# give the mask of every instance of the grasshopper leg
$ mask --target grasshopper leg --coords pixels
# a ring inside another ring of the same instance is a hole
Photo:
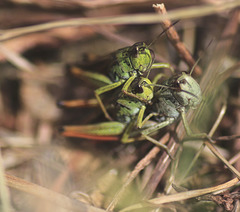
[[[81,107],[79,108],[86,107],[94,107],[98,106],[98,103],[96,99],[76,99],[74,100],[61,100],[57,102],[58,107],[63,108],[72,108]]]
[[[170,150],[167,148],[168,147],[160,143],[156,140],[149,136],[148,135],[164,127],[169,125],[174,122],[174,118],[167,118],[166,121],[159,123],[154,126],[148,128],[141,131],[142,136],[146,138],[149,141],[153,143],[159,147],[163,149],[164,149],[171,159],[173,159],[172,154],[171,156]],[[149,114],[152,116],[155,114]],[[148,119],[151,117],[147,117],[144,119],[148,118]]]
[[[169,156],[171,159],[174,159],[170,152],[170,151],[166,145],[162,144],[155,139],[147,135],[144,135],[143,133],[143,137],[146,138],[146,139],[154,144],[165,151]]]
[[[125,81],[126,80],[121,80],[115,83],[104,86],[99,88],[95,90],[95,96],[105,116],[108,120],[112,120],[111,116],[108,113],[100,97],[100,95],[104,93],[112,90],[118,87],[124,83]]]
[[[198,139],[205,140],[207,141],[205,143],[215,156],[219,158],[229,169],[230,171],[238,177],[238,179],[240,179],[240,175],[239,171],[228,162],[218,151],[213,145],[213,141],[210,136],[205,133],[198,133],[196,134],[192,133],[192,132],[189,126],[188,122],[186,118],[186,115],[185,110],[181,110],[183,111],[180,111],[184,126],[185,129],[188,136],[194,139]]]
[[[136,77],[136,75],[131,76],[126,82],[125,82],[123,87],[122,90],[123,93],[129,96],[139,99],[140,98],[136,95],[130,92],[128,92],[128,90],[131,84]]]
[[[70,70],[72,74],[83,80],[85,80],[91,82],[95,85],[98,86],[103,86],[107,85],[112,84],[112,81],[106,76],[102,74],[97,73],[89,71],[85,71],[78,67],[73,66]]]
[[[157,124],[153,126],[143,130],[142,132],[141,130],[141,134],[146,135],[148,135],[160,129],[173,123],[175,120],[174,118],[167,118],[166,120]]]
[[[133,97],[143,102],[147,103],[149,101],[133,93],[128,91],[128,90],[131,85],[131,84],[136,77],[136,75],[134,75],[130,77],[124,84],[124,87],[123,85],[122,91],[125,95]]]
[[[152,63],[151,69],[166,68],[170,69],[173,74],[175,73],[175,71],[173,67],[168,63],[154,63],[153,65]]]

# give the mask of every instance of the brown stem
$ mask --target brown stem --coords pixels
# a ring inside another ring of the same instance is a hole
[[[161,22],[163,29],[165,29],[169,28],[166,32],[167,35],[172,44],[178,52],[180,57],[186,62],[190,69],[193,67],[196,62],[193,58],[191,54],[186,47],[183,42],[181,42],[178,34],[173,26],[171,28],[170,26],[172,25],[171,21],[166,19]],[[167,13],[166,9],[164,5],[165,4],[157,4],[152,6],[155,8],[156,12],[162,15],[166,15]],[[196,65],[194,74],[198,76],[202,74],[202,71],[200,67]]]

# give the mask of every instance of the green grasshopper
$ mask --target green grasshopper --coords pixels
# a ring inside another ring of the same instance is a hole
[[[128,92],[133,93],[140,97],[149,100],[153,100],[151,105],[146,104],[138,99],[131,96],[125,96],[117,101],[120,107],[117,113],[117,121],[112,121],[89,125],[77,126],[67,126],[63,127],[62,135],[67,136],[79,137],[83,138],[101,140],[120,140],[124,143],[133,142],[131,141],[146,139],[155,144],[163,148],[170,155],[169,151],[166,146],[161,144],[156,140],[149,136],[166,126],[171,124],[179,118],[180,114],[185,118],[185,112],[190,108],[195,108],[200,104],[202,97],[200,86],[189,74],[183,72],[179,74],[176,74],[165,81],[160,85],[153,84],[146,78],[140,77],[137,85],[130,83],[128,86]],[[151,92],[152,86],[161,87],[152,93]],[[154,117],[157,122],[149,122],[149,120]],[[137,88],[141,88],[142,92],[134,92]],[[186,124],[185,125],[188,133],[189,130]],[[130,82],[134,82],[133,77]],[[138,78],[134,79],[138,81]]]
[[[105,107],[100,96],[105,93],[119,87],[119,86],[123,85],[122,90],[123,93],[129,96],[131,96],[142,101],[147,102],[147,100],[142,97],[128,91],[128,88],[130,84],[135,78],[139,78],[141,76],[146,72],[151,70],[153,68],[168,68],[172,70],[172,67],[167,63],[153,63],[154,59],[154,52],[143,42],[138,42],[131,46],[126,47],[118,50],[110,55],[111,57],[111,63],[108,68],[109,72],[108,71],[109,78],[102,74],[86,71],[84,71],[75,67],[72,70],[73,74],[81,78],[84,78],[89,81],[89,80],[100,81],[105,84],[105,85],[95,90],[95,96],[104,114],[107,119],[112,120],[111,116],[110,116]]]
[[[128,87],[128,92],[137,96],[139,98],[132,97],[120,92],[119,96],[116,101],[116,104],[114,105],[115,121],[110,121],[97,124],[88,125],[80,126],[67,126],[63,127],[63,135],[68,136],[72,135],[75,137],[95,138],[98,140],[115,140],[115,138],[109,136],[119,135],[124,134],[120,140],[124,143],[132,142],[133,141],[129,136],[128,132],[134,126],[141,128],[143,124],[143,115],[146,109],[146,103],[137,98],[144,99],[149,102],[153,97],[153,88],[152,83],[148,78],[140,77],[137,78],[132,78],[126,83]],[[125,130],[128,128],[129,130]],[[116,139],[119,140],[119,138]]]
[[[152,41],[149,45],[143,42],[138,42],[130,46],[125,47],[118,50],[111,54],[110,55],[110,63],[107,69],[108,77],[102,74],[86,71],[73,67],[72,70],[73,74],[81,78],[85,78],[88,82],[90,80],[97,81],[105,85],[100,87],[94,91],[96,99],[105,116],[108,120],[112,120],[104,105],[100,96],[101,95],[118,87],[124,85],[122,88],[122,92],[127,95],[143,101],[147,103],[147,100],[140,96],[130,92],[128,92],[128,87],[135,78],[138,78],[152,69],[167,68],[173,71],[173,69],[169,63],[154,63],[154,52],[149,47],[163,34],[171,27],[179,21],[176,21],[158,35],[156,39]],[[59,102],[60,107],[65,105],[61,105],[61,102]]]
[[[71,71],[74,75],[79,77],[88,81],[94,81],[94,84],[100,83],[102,86],[98,88],[94,91],[96,99],[105,116],[108,120],[112,120],[112,119],[103,103],[102,98],[99,96],[114,89],[122,86],[122,92],[126,95],[130,96],[145,102],[146,103],[149,101],[141,96],[140,96],[128,91],[129,86],[134,79],[140,77],[145,73],[149,74],[150,69],[166,68],[170,69],[173,73],[173,69],[169,63],[154,63],[154,52],[149,47],[163,34],[171,27],[179,21],[176,21],[170,26],[161,33],[148,45],[143,42],[138,42],[130,46],[120,49],[109,55],[110,59],[110,62],[106,68],[108,77],[106,75],[92,72],[90,71],[84,71],[80,68],[76,67],[72,67]],[[77,105],[80,101],[71,101],[67,102],[62,101],[58,102],[59,106]],[[88,102],[95,102],[92,100]]]

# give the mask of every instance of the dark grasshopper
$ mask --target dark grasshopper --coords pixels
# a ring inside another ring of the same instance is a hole
[[[183,72],[173,76],[165,81],[160,85],[152,84],[148,79],[140,77],[135,79],[138,83],[130,83],[128,86],[128,92],[132,93],[142,98],[152,101],[152,104],[148,105],[136,98],[123,95],[118,101],[117,121],[112,121],[89,125],[75,126],[64,126],[62,134],[65,136],[70,136],[101,140],[120,140],[125,143],[144,139],[144,138],[165,149],[169,153],[166,146],[162,145],[156,140],[149,136],[160,129],[171,124],[178,119],[179,116],[185,117],[185,112],[190,108],[196,108],[201,101],[202,97],[200,86],[189,74]],[[152,86],[159,87],[151,95],[151,90]],[[155,121],[153,123],[148,121],[154,117]],[[140,88],[141,92],[134,92]],[[134,82],[133,78],[130,79]]]

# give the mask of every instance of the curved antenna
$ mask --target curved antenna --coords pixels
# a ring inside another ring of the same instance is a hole
[[[179,22],[181,20],[178,20],[176,21],[170,25],[170,26],[165,29],[154,39],[153,40],[147,47],[149,47],[154,43],[156,42],[159,37],[160,37],[173,26]]]
[[[203,53],[197,60],[191,69],[189,74],[190,74],[191,77],[193,71],[199,62],[203,55]]]
[[[165,85],[155,84],[149,84],[145,86],[148,87],[152,86],[165,88],[173,90],[179,90],[179,88],[177,88]],[[180,92],[184,92],[191,95],[196,98],[199,98],[197,96],[190,92],[186,90],[180,90]]]
[[[190,74],[191,77],[193,71],[199,62],[201,58],[202,60],[202,58],[204,54],[203,54],[208,48],[210,46],[214,39],[211,39],[207,46],[206,47],[203,51],[202,53],[197,60],[193,66],[189,74]]]
[[[152,58],[150,65],[149,63],[149,66],[146,78],[149,78],[149,76],[151,69],[153,63],[155,58],[155,55],[154,50],[153,52],[150,48],[149,50]]]

